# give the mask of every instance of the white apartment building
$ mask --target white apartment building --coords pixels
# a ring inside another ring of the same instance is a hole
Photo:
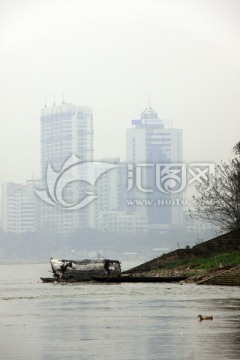
[[[127,164],[120,162],[120,158],[106,158],[99,160],[103,165],[104,170],[104,164],[111,164],[115,167],[107,171],[102,174],[97,181],[95,187],[95,192],[97,196],[96,200],[94,202],[94,210],[93,227],[97,229],[101,228],[100,222],[101,216],[100,212],[115,211],[123,211],[126,206],[126,198],[127,168]]]
[[[47,177],[47,168],[50,163],[54,170],[60,174],[66,161],[74,154],[82,161],[93,161],[93,120],[92,109],[88,107],[75,105],[63,102],[61,105],[42,108],[40,120],[41,126],[41,164],[42,188],[46,188],[46,186],[53,188],[56,184],[51,182]],[[61,207],[50,205],[45,202],[41,201],[41,228],[62,233],[74,231],[76,229],[90,226],[90,207],[85,207],[76,211],[66,210],[65,206]],[[70,204],[78,200],[84,195],[88,185],[82,181],[77,181],[81,176],[79,168],[73,166],[71,179],[74,181],[65,187],[63,195],[65,201]]]
[[[146,216],[138,214],[130,214],[126,213],[126,209],[128,178],[127,180],[128,172],[128,167],[127,163],[121,162],[119,158],[105,158],[100,160],[103,170],[106,163],[115,166],[101,175],[97,181],[95,187],[95,192],[97,196],[96,200],[89,206],[94,208],[94,214],[92,227],[103,232],[139,233],[143,233],[147,231],[147,226],[148,220]]]
[[[13,233],[20,234],[28,232],[33,232],[37,231],[38,227],[39,215],[39,203],[34,192],[34,185],[37,183],[34,181],[27,181],[27,184],[5,183],[2,186],[2,225],[3,229],[7,232]]]

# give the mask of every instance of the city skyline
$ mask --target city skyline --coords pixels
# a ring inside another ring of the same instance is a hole
[[[211,164],[194,163],[189,167],[183,161],[183,142],[182,129],[175,129],[172,121],[160,119],[157,113],[149,106],[142,111],[139,118],[129,121],[130,126],[126,131],[126,149],[127,157],[126,162],[120,162],[120,158],[105,158],[96,163],[93,157],[94,141],[94,133],[92,109],[88,107],[62,102],[61,106],[56,104],[50,107],[45,106],[40,115],[41,133],[41,178],[33,180],[25,179],[24,183],[7,182],[3,184],[2,202],[4,230],[15,229],[20,233],[28,229],[55,231],[59,233],[67,233],[80,228],[89,227],[103,231],[109,230],[130,232],[167,231],[183,226],[183,210],[191,205],[187,200],[185,191],[191,183],[200,184],[200,176],[205,177],[207,173],[213,174],[214,170]],[[88,204],[95,199],[93,206]],[[32,221],[27,218],[30,213]],[[81,210],[71,212],[67,210]]]
[[[127,162],[120,162],[120,158],[108,158],[95,162],[93,157],[94,147],[94,133],[92,108],[64,102],[60,105],[56,104],[49,107],[45,106],[40,115],[41,175],[34,190],[34,180],[28,185],[12,183],[4,183],[2,196],[3,224],[4,230],[17,233],[23,233],[27,231],[47,231],[59,233],[68,233],[81,228],[93,228],[102,231],[117,231],[129,233],[135,232],[139,233],[148,231],[148,224],[157,229],[160,225],[162,230],[170,229],[172,225],[182,226],[182,205],[175,208],[167,206],[156,207],[138,206],[128,206],[128,199],[138,200],[139,196],[144,201],[157,201],[160,195],[167,200],[172,200],[173,194],[164,195],[156,189],[149,195],[137,188],[140,177],[147,188],[154,186],[155,176],[155,168],[144,168],[139,178],[138,173],[138,164],[146,164],[153,166],[162,163],[169,164],[173,163],[178,164],[182,162],[182,130],[176,129],[167,121],[160,119],[155,111],[149,106],[142,112],[140,118],[131,121],[132,128],[126,129],[126,144]],[[128,189],[132,172],[136,173],[132,189]],[[89,206],[88,200],[95,202]]]

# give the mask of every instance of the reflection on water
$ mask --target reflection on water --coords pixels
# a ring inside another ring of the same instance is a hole
[[[240,288],[169,284],[70,284],[66,285],[56,284],[43,284],[38,280],[40,276],[47,276],[48,264],[26,264],[0,265],[0,324],[1,328],[0,347],[0,359],[109,359],[113,360],[124,359],[152,360],[161,359],[240,359]],[[196,317],[200,314],[213,315],[215,320],[199,322]]]

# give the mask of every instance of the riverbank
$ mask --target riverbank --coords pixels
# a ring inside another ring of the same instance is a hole
[[[240,231],[233,231],[204,242],[198,244],[191,248],[179,249],[163,255],[138,266],[128,270],[124,273],[136,276],[187,276],[188,278],[186,282],[198,283],[210,278],[214,278],[219,275],[227,272],[231,277],[231,281],[227,283],[225,278],[217,283],[219,285],[224,284],[240,286],[240,282],[238,272],[236,273],[234,269],[240,264]]]

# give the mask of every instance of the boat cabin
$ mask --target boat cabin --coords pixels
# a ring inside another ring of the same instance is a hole
[[[50,260],[53,276],[56,280],[61,279],[72,279],[81,281],[85,280],[89,280],[95,277],[121,276],[121,266],[119,261],[117,260],[102,259],[94,260],[84,259],[86,260],[60,260],[51,258]]]

